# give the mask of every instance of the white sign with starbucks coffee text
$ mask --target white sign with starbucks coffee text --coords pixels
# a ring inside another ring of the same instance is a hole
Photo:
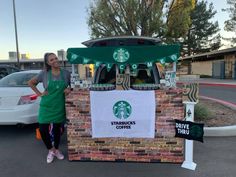
[[[92,124],[92,138],[113,137],[141,138],[154,138],[155,132],[155,110],[156,106],[155,99],[155,95],[154,91],[136,91],[132,90],[124,91],[114,90],[116,91],[91,91],[90,94],[91,114]]]

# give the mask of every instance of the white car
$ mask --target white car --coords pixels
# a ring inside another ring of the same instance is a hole
[[[29,124],[36,123],[37,121],[38,111],[39,107],[40,99],[27,84],[28,80],[37,75],[40,71],[41,70],[30,70],[28,71],[24,71],[13,73],[5,77],[0,80],[0,125],[8,125],[25,124]],[[40,91],[44,91],[43,86],[41,83],[37,86]]]

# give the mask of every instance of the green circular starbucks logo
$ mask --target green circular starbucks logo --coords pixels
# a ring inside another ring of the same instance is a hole
[[[119,119],[126,119],[130,116],[132,112],[132,108],[130,104],[128,102],[124,101],[119,101],[115,103],[113,107],[113,113],[115,116],[116,117]]]
[[[128,51],[129,50],[127,50],[123,48],[119,48],[115,50],[113,54],[113,57],[115,61],[120,62],[122,63],[127,61],[129,59],[130,55]]]
[[[73,61],[77,59],[78,57],[78,55],[74,54],[72,54],[71,57],[71,61]]]

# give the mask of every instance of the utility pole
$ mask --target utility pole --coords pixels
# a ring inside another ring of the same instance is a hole
[[[62,64],[63,68],[65,68],[64,57],[64,49],[62,52]]]
[[[13,6],[14,20],[15,35],[16,42],[16,46],[17,58],[17,65],[20,70],[19,54],[18,40],[17,29],[16,15],[15,6],[15,0],[13,0]]]

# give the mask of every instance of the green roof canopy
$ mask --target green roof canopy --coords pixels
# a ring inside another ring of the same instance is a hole
[[[67,53],[67,57],[68,61],[72,64],[94,64],[97,66],[101,64],[111,64],[109,65],[117,64],[118,66],[122,65],[131,64],[142,64],[155,63],[159,62],[163,64],[163,63],[167,63],[176,62],[179,57],[180,46],[176,44],[177,45],[161,45],[131,46],[127,46],[105,47],[101,47],[79,48],[68,48]]]

